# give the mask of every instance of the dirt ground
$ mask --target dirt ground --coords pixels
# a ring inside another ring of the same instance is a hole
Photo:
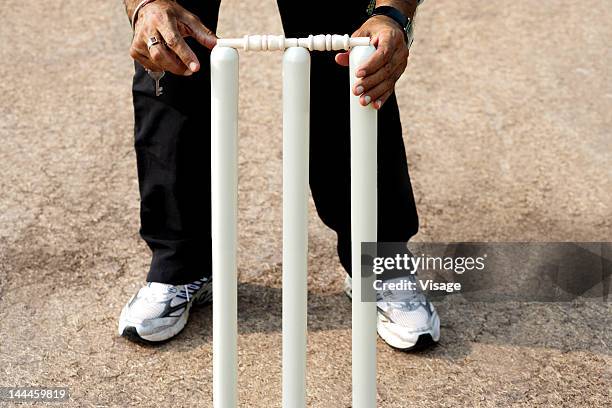
[[[130,30],[120,2],[3,0],[0,9],[0,330],[0,386],[70,386],[70,407],[132,406],[211,406],[211,308],[196,310],[188,327],[176,340],[159,347],[141,347],[116,336],[116,321],[122,305],[144,281],[149,253],[138,235],[138,197],[132,133]],[[429,0],[422,5],[411,63],[397,88],[410,167],[421,219],[418,240],[425,241],[610,241],[612,237],[612,153],[611,11],[607,0],[570,0],[461,2]],[[387,408],[424,406],[455,407],[555,406],[602,407],[610,403],[612,379],[612,308],[609,303],[489,304],[449,301],[437,304],[442,321],[442,339],[437,348],[410,354],[393,351],[378,340],[379,406]],[[280,406],[280,286],[281,188],[280,57],[276,55],[246,54],[242,57],[241,110],[241,126],[239,371],[240,405],[246,407]],[[310,233],[308,402],[311,407],[350,407],[350,305],[341,292],[342,273],[335,256],[334,238],[312,211]],[[219,35],[282,32],[274,1],[223,1]]]

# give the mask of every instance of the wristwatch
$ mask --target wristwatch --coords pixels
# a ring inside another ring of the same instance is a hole
[[[413,19],[406,16],[399,10],[391,6],[380,6],[373,9],[369,14],[370,17],[378,15],[386,16],[392,19],[397,23],[398,23],[404,32],[404,39],[409,49],[412,44],[413,40]]]

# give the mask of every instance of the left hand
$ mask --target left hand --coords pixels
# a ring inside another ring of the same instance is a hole
[[[357,80],[352,90],[354,94],[360,96],[360,102],[364,107],[373,102],[374,109],[380,109],[385,102],[393,92],[395,84],[406,68],[409,51],[404,39],[404,32],[394,20],[385,16],[375,16],[368,19],[358,30],[353,33],[352,37],[370,37],[372,45],[377,48],[370,58],[356,70]],[[338,64],[348,67],[349,59],[349,52],[344,52],[336,55],[335,59]]]

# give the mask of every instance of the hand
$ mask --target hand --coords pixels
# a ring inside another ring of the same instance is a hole
[[[404,32],[398,24],[390,18],[385,16],[374,16],[367,20],[352,36],[357,37],[370,37],[372,43],[377,49],[368,60],[359,67],[356,71],[357,80],[352,90],[354,94],[360,96],[360,102],[364,107],[373,102],[374,109],[380,109],[392,93],[396,82],[405,70],[409,53],[404,37]],[[344,66],[348,66],[349,52],[338,53],[335,58],[337,63]]]
[[[210,49],[214,47],[217,39],[214,33],[202,24],[198,17],[188,11],[174,1],[168,0],[158,0],[144,6],[139,12],[138,18],[135,29],[135,33],[130,50],[131,57],[138,61],[146,68],[153,71],[168,71],[178,75],[189,76],[200,69],[200,64],[195,54],[185,41],[183,37],[193,37],[202,45]],[[161,42],[147,50],[147,40],[154,35]]]

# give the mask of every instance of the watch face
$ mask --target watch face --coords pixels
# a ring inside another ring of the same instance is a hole
[[[370,1],[366,10],[367,15],[370,16],[371,16],[376,6],[376,0],[370,0]]]

